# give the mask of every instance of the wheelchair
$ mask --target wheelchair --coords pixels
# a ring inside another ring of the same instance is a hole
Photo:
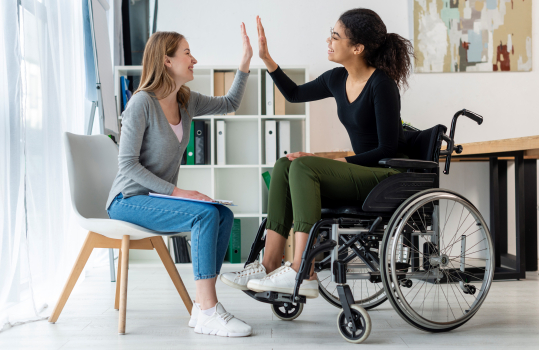
[[[380,182],[369,194],[361,206],[323,206],[321,219],[311,228],[293,293],[243,291],[257,301],[270,304],[275,316],[287,322],[301,315],[307,297],[298,294],[301,282],[309,277],[313,260],[321,296],[333,306],[342,309],[337,318],[338,332],[350,343],[361,343],[370,335],[371,321],[367,311],[376,307],[388,300],[399,315],[409,324],[421,330],[431,332],[445,332],[460,327],[476,314],[486,297],[493,279],[494,265],[493,247],[489,230],[481,214],[469,200],[454,191],[439,188],[439,157],[446,156],[444,175],[449,173],[452,152],[461,153],[463,148],[453,142],[458,117],[464,115],[481,125],[483,117],[464,108],[453,116],[449,136],[445,135],[448,127],[440,124],[423,131],[405,126],[404,131],[409,159],[382,159],[379,164],[385,167],[406,168],[407,172],[394,175]],[[266,218],[258,230],[245,266],[257,260],[265,244],[265,232]],[[443,141],[448,146],[441,150]]]

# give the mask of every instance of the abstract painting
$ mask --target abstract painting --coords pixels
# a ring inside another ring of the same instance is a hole
[[[532,27],[532,0],[414,0],[414,48],[417,59],[414,71],[418,73],[439,72],[482,72],[505,71],[532,71],[532,49],[531,45]]]

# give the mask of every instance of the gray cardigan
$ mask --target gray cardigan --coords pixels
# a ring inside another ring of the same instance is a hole
[[[218,97],[211,97],[192,91],[186,109],[179,107],[183,125],[183,136],[181,144],[169,124],[154,93],[141,91],[132,96],[122,117],[121,139],[118,158],[119,170],[112,185],[106,205],[107,210],[115,197],[120,193],[126,198],[137,195],[147,195],[151,192],[171,195],[177,183],[181,159],[189,141],[192,118],[200,115],[223,114],[235,111],[239,108],[249,74],[238,70],[233,83],[226,96]]]

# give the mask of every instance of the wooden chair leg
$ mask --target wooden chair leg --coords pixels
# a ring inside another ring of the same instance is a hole
[[[161,236],[156,236],[151,238],[151,241],[154,247],[162,261],[169,275],[181,297],[184,304],[190,315],[193,306],[192,301],[185,287],[173,261],[165,244]]]
[[[121,279],[121,269],[122,263],[121,265],[122,255],[122,251],[120,248],[119,252],[118,263],[117,273],[116,284],[115,303],[115,307],[114,305],[115,310],[119,310],[119,302]]]
[[[95,232],[88,232],[87,236],[71,272],[58,301],[48,321],[52,323],[55,323],[59,317],[75,285],[90,255],[93,250],[94,246]]]
[[[126,316],[127,289],[128,275],[128,265],[129,253],[130,237],[129,235],[124,235],[122,239],[121,250],[121,272],[119,300],[119,321],[118,330],[119,334],[125,334]]]

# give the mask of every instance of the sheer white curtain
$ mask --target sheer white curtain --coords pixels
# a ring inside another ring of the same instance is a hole
[[[0,256],[0,332],[19,322],[43,319],[49,315],[65,282],[86,234],[76,223],[72,213],[65,159],[63,140],[64,131],[84,134],[84,69],[81,1],[43,0],[1,0],[0,5],[0,121]]]

